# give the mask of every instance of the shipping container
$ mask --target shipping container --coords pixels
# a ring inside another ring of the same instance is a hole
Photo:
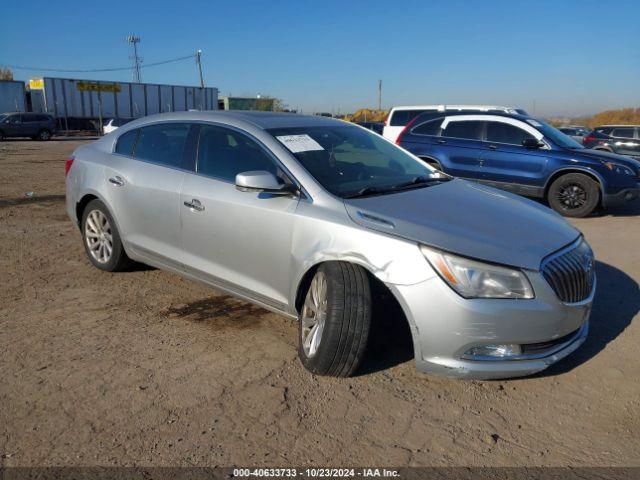
[[[13,112],[26,112],[25,91],[25,86],[23,82],[10,80],[0,80],[0,113]]]
[[[117,82],[45,77],[31,79],[29,83],[32,111],[40,113],[48,113],[59,119],[78,118],[135,118],[158,113],[177,111],[198,110],[218,110],[218,89],[210,87],[198,87],[141,83]]]

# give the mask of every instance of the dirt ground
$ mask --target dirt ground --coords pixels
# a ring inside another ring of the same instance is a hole
[[[317,378],[303,369],[296,356],[297,326],[291,321],[162,271],[142,268],[127,273],[107,274],[92,267],[84,255],[79,234],[64,212],[64,160],[82,142],[59,140],[49,142],[5,141],[0,146],[0,466],[174,465],[187,466],[347,466],[389,465],[400,466],[640,466],[640,368],[638,357],[640,338],[640,202],[575,222],[588,238],[597,256],[598,289],[588,341],[578,352],[537,377],[507,381],[483,382],[451,380],[416,372],[407,346],[397,337],[389,346],[377,340],[360,375],[350,379]]]

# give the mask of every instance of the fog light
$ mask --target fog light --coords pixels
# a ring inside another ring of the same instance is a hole
[[[484,357],[501,358],[517,356],[521,355],[522,352],[519,344],[500,344],[496,345],[483,345],[474,347],[465,352],[465,356],[474,357]]]

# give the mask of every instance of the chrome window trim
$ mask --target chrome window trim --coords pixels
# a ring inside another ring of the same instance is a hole
[[[181,120],[179,121],[159,121],[150,123],[129,129],[121,133],[113,142],[111,146],[111,154],[132,160],[150,164],[214,180],[235,185],[235,182],[223,178],[201,173],[197,171],[198,152],[200,135],[198,133],[198,144],[195,151],[196,157],[194,163],[195,169],[193,170],[180,167],[171,166],[145,159],[137,158],[133,156],[119,153],[115,151],[118,140],[127,133],[132,131],[141,129],[150,126],[165,124],[173,124],[204,125],[217,126],[230,129],[246,136],[257,143],[259,147],[266,151],[267,155],[276,161],[276,165],[280,166],[290,181],[301,191],[300,198],[312,199],[308,192],[291,172],[267,146],[253,135],[240,128],[230,125],[218,122],[198,120]]]

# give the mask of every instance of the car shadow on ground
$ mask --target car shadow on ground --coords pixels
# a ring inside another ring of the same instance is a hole
[[[597,288],[590,320],[590,331],[585,343],[576,351],[561,361],[536,375],[538,377],[543,377],[559,375],[570,371],[594,357],[603,350],[625,330],[640,310],[640,290],[637,282],[622,271],[612,266],[602,262],[596,262]]]
[[[615,217],[623,217],[640,216],[640,200],[634,200],[625,204],[615,207],[605,209],[599,208],[591,217],[597,218],[610,216]]]

